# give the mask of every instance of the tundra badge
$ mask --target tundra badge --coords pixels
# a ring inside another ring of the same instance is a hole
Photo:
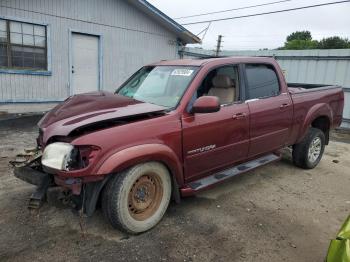
[[[188,151],[187,153],[189,154],[193,154],[200,153],[211,150],[217,147],[215,146],[217,145],[213,144],[211,145],[210,145],[203,147]]]

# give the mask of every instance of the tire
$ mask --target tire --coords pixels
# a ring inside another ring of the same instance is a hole
[[[312,169],[317,166],[321,159],[324,151],[325,145],[325,136],[323,132],[319,129],[311,127],[303,140],[299,143],[294,145],[292,154],[293,158],[293,163],[298,167],[305,169]]]
[[[119,174],[114,175],[108,182],[103,191],[102,196],[102,207],[104,215],[108,219],[112,226],[125,232],[133,234],[144,232],[154,227],[162,218],[169,204],[172,190],[171,185],[171,177],[166,167],[158,162],[149,162],[137,165]]]

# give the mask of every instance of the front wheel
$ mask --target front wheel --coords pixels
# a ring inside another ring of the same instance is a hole
[[[293,146],[293,151],[292,155],[294,164],[299,167],[306,169],[311,169],[317,166],[321,159],[324,151],[325,145],[325,137],[324,133],[320,130],[316,128],[310,128],[307,134],[303,140],[299,143]]]
[[[133,167],[122,173],[116,175],[110,179],[103,192],[102,199],[102,208],[105,215],[113,227],[120,229],[128,233],[137,234],[148,230],[155,226],[162,218],[169,204],[171,196],[171,180],[170,175],[166,167],[160,163],[156,162],[147,162],[149,163],[140,164]]]

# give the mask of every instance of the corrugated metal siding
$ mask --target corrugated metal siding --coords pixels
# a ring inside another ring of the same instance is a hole
[[[343,117],[344,118],[343,121],[342,126],[350,129],[350,89],[346,91],[345,92],[345,101]]]
[[[350,49],[332,49],[330,50],[270,50],[248,51],[224,51],[219,54],[223,56],[274,56],[285,73],[287,82],[302,83],[339,85],[344,87],[345,97],[345,104],[343,116],[344,120],[342,126],[350,129]],[[190,58],[210,56],[214,55],[212,51],[194,48],[184,48],[184,58]]]
[[[73,1],[67,0],[0,0],[0,17],[23,19],[28,21],[49,24],[51,34],[52,76],[14,74],[0,73],[0,101],[51,101],[62,100],[69,96],[69,29],[82,32],[102,35],[103,68],[102,89],[107,90],[113,90],[135,71],[145,64],[164,59],[173,59],[177,57],[177,46],[168,44],[170,39],[174,43],[176,36],[155,22],[150,18],[124,0],[77,0]]]

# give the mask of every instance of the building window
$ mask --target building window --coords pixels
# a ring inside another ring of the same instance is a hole
[[[0,69],[39,70],[47,70],[47,30],[46,26],[28,23],[19,22],[15,21],[0,19]]]

